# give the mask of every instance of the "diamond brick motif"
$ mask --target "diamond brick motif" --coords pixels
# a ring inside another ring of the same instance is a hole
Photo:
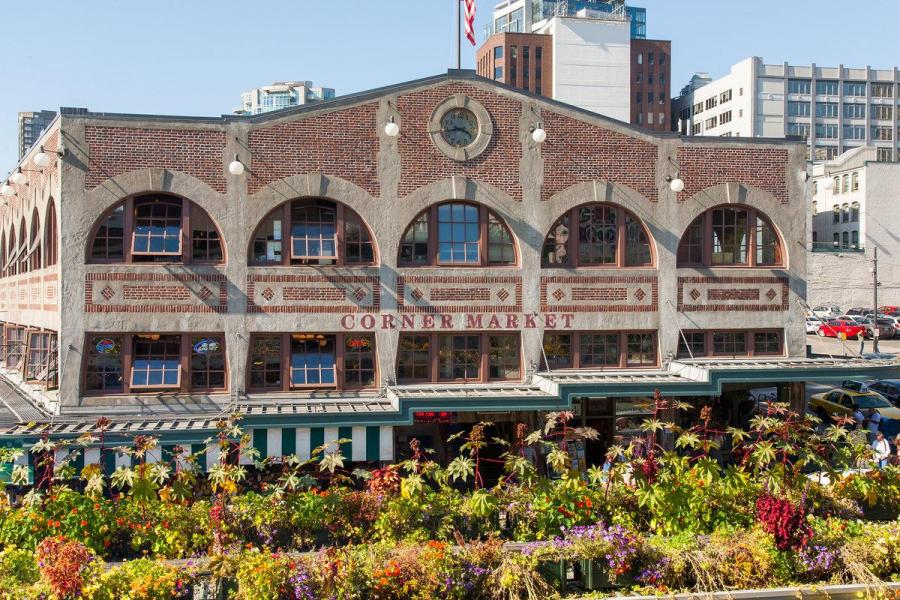
[[[361,301],[367,296],[367,292],[363,289],[361,288],[357,288],[354,293],[354,297],[355,297],[357,301]]]
[[[211,297],[213,293],[212,292],[208,287],[203,287],[201,291],[199,293],[199,297],[203,300],[205,301]]]
[[[411,297],[416,301],[420,301],[423,296],[423,292],[420,289],[416,288],[415,287],[411,293]]]
[[[777,292],[774,289],[770,288],[766,294],[766,296],[771,302],[777,296]]]
[[[695,301],[697,301],[701,295],[701,294],[697,289],[693,289],[690,293],[691,298]]]
[[[646,296],[646,294],[643,290],[642,288],[637,288],[639,289],[635,292],[634,296],[638,301],[642,301]]]
[[[510,294],[505,288],[501,288],[497,293],[497,297],[502,301],[505,301],[510,295]]]
[[[261,294],[265,300],[270,301],[271,301],[275,294],[273,290],[268,287],[264,290],[263,290]]]
[[[557,301],[561,301],[565,296],[565,292],[558,288],[553,292],[553,296]]]
[[[107,286],[101,291],[101,295],[108,301],[112,299],[115,295],[115,291],[111,289],[111,288]]]

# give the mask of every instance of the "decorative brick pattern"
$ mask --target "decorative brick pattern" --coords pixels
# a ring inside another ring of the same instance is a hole
[[[639,301],[642,301],[646,296],[646,292],[644,292],[643,288],[638,288],[636,292],[634,294],[634,298]]]
[[[116,127],[102,127],[90,125],[84,127],[90,156],[85,183],[86,189],[92,189],[108,178],[142,168],[163,168],[186,173],[205,182],[218,192],[225,193],[226,187],[223,160],[226,134],[222,131],[206,130],[160,129]]]
[[[521,278],[517,276],[431,276],[405,275],[398,277],[397,288],[398,311],[402,313],[469,313],[520,312],[522,308],[522,285]],[[497,290],[511,288],[511,283],[515,291],[502,299]],[[445,304],[436,302],[459,302],[459,304]],[[417,299],[415,291],[420,291],[421,296]]]
[[[252,194],[274,181],[297,174],[316,172],[340,177],[354,183],[375,197],[380,195],[377,174],[378,126],[376,118],[377,102],[314,116],[301,117],[297,120],[251,130],[249,134],[249,144],[252,157],[252,174],[248,181],[248,192]]]
[[[783,203],[788,203],[787,177],[788,151],[778,147],[767,148],[704,146],[690,143],[678,148],[677,153],[681,179],[685,181],[685,189],[677,195],[678,201],[683,202],[702,190],[715,185],[726,183],[740,183],[759,188],[770,193]]]
[[[341,313],[376,312],[380,310],[380,277],[372,275],[269,274],[268,274],[252,273],[247,276],[247,313]],[[262,288],[261,293],[256,290]]]
[[[658,279],[657,275],[635,276],[621,276],[566,275],[562,276],[542,276],[540,280],[541,312],[568,312],[581,313],[604,312],[653,312],[658,310]],[[649,288],[651,292],[640,299],[632,298],[637,291]],[[568,295],[573,299],[571,304],[560,304],[567,294],[564,290],[568,290]]]
[[[85,313],[223,313],[227,312],[227,279],[223,273],[193,274],[110,272],[93,271],[85,275]],[[109,300],[115,297],[122,297],[122,302],[114,303]],[[203,294],[204,289],[209,290],[210,294]]]
[[[683,312],[750,312],[787,311],[789,306],[789,290],[788,279],[784,277],[723,277],[678,277],[678,311]],[[685,289],[691,290],[685,299]],[[705,302],[699,302],[705,296]]]
[[[519,135],[519,117],[523,111],[520,103],[497,94],[482,90],[470,84],[455,82],[430,89],[417,91],[399,96],[397,100],[397,108],[402,118],[401,134],[397,141],[401,159],[401,176],[398,193],[402,198],[415,190],[434,182],[454,176],[464,176],[484,182],[497,187],[512,197],[520,200],[522,196],[518,165],[523,152]],[[434,145],[427,130],[429,120],[438,103],[455,94],[465,94],[483,105],[491,115],[493,122],[493,133],[490,143],[482,154],[467,161],[457,162],[445,156]]]
[[[627,185],[653,202],[659,200],[656,185],[656,166],[658,151],[655,144],[628,135],[551,112],[544,108],[541,113],[545,129],[550,132],[548,140],[540,147],[545,167],[542,197],[545,201],[555,194],[577,183],[595,180],[601,180]]]
[[[508,299],[510,295],[510,292],[505,288],[501,288],[496,294],[499,300],[502,302]]]

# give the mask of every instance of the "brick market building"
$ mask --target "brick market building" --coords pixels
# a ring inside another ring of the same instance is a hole
[[[223,414],[239,413],[261,455],[300,454],[345,438],[344,457],[353,462],[384,462],[400,456],[410,435],[441,451],[447,433],[486,418],[510,434],[515,421],[537,422],[540,411],[573,408],[580,421],[601,430],[601,440],[586,456],[596,461],[608,443],[634,429],[635,398],[661,393],[736,406],[752,387],[776,386],[781,397],[802,407],[804,381],[896,373],[897,362],[806,358],[803,318],[806,288],[804,148],[786,140],[691,138],[650,131],[494,83],[465,70],[450,73],[269,114],[207,118],[91,113],[59,115],[0,190],[7,203],[0,213],[0,315],[4,323],[0,443],[30,446],[44,430],[64,439],[90,431],[98,415],[110,418],[110,440],[145,432],[160,437],[163,455],[175,445],[202,446]],[[82,460],[113,467],[129,457],[89,447]],[[671,179],[683,180],[683,191],[672,192]]]

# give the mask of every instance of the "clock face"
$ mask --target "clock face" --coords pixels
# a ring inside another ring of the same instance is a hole
[[[446,142],[455,147],[460,148],[468,146],[474,142],[477,136],[478,130],[478,122],[476,117],[470,110],[463,108],[453,108],[445,113],[441,120],[441,132],[443,137]]]

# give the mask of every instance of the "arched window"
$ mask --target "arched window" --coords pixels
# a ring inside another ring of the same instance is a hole
[[[834,232],[833,235],[833,244],[835,248],[838,248],[840,244],[840,235],[838,232]]]
[[[544,241],[542,255],[542,267],[637,267],[653,265],[650,237],[642,222],[630,212],[621,207],[609,204],[592,203],[573,208],[561,216],[551,228]]]
[[[840,207],[838,204],[834,204],[833,207],[833,223],[839,223],[840,221]]]
[[[850,190],[850,186],[849,175],[845,173],[842,177],[842,183],[841,192],[844,193],[848,193]]]
[[[24,216],[21,220],[19,230],[19,246],[17,254],[18,267],[18,271],[20,274],[28,272],[29,263],[28,258],[28,238]]]
[[[430,207],[418,215],[407,228],[400,242],[398,261],[401,266],[452,265],[465,266],[499,266],[516,264],[516,252],[512,234],[502,219],[486,207],[465,202],[451,201]]]
[[[859,245],[859,233],[856,229],[851,232],[851,242],[852,246],[854,249],[858,249]]]
[[[855,201],[851,204],[850,209],[850,222],[859,222],[859,217],[860,203]]]
[[[8,250],[5,264],[7,273],[7,275],[16,275],[18,272],[17,253],[17,249],[15,235],[15,230],[11,226],[8,241]]]
[[[841,208],[842,217],[841,221],[845,223],[850,221],[850,213],[849,204],[844,203]]]
[[[851,178],[851,191],[858,191],[859,187],[859,173],[857,172],[853,172]]]
[[[832,193],[836,195],[841,193],[841,189],[840,178],[839,176],[834,176],[833,179],[833,191]]]
[[[842,245],[845,249],[849,247],[849,233],[845,231],[845,232],[842,233]]]
[[[778,234],[767,218],[756,210],[730,206],[720,206],[708,210],[695,219],[689,226],[683,235],[679,244],[677,258],[678,266],[781,266],[783,259],[782,247]]]
[[[308,265],[312,266],[329,265],[337,266],[374,264],[376,259],[373,238],[368,228],[356,212],[340,203],[320,198],[303,198],[284,203],[266,216],[253,234],[249,259],[251,265]]]
[[[47,267],[55,265],[58,259],[57,250],[57,223],[55,207],[55,203],[51,197],[48,207],[47,215],[45,223],[44,244],[44,266]]]
[[[42,267],[42,259],[40,229],[40,218],[37,208],[35,208],[32,217],[31,232],[28,249],[29,269],[33,271],[38,270]]]
[[[132,263],[152,262],[169,263],[220,263],[225,261],[224,244],[221,234],[205,210],[187,200],[166,194],[146,194],[127,199],[107,211],[95,226],[88,251],[90,262],[115,263],[119,262]]]

